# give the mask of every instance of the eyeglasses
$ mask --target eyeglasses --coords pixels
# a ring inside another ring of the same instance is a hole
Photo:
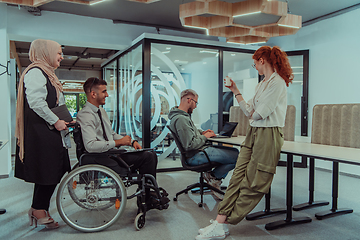
[[[198,102],[191,98],[186,98],[191,100],[194,101],[196,106],[198,105]]]
[[[63,52],[60,52],[57,54],[61,55],[62,58],[64,58],[64,56]]]
[[[256,64],[252,64],[251,66],[256,69]]]

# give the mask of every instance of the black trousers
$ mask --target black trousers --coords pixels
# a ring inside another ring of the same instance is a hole
[[[117,155],[121,158],[131,167],[132,172],[138,170],[140,174],[150,174],[156,178],[156,170],[158,161],[156,153],[153,151],[143,151],[139,152],[131,152]],[[87,156],[82,159],[81,165],[93,164],[97,164],[109,167],[110,168],[120,175],[124,173],[124,167],[121,167],[117,161],[113,159],[107,157],[91,156]],[[145,198],[147,202],[150,198],[150,189],[147,188],[145,191],[146,196]]]
[[[52,185],[40,185],[35,183],[33,197],[32,208],[33,208],[37,210],[44,210],[48,211],[49,210],[50,200],[57,185],[58,184]]]
[[[156,179],[156,170],[158,161],[156,153],[153,151],[142,151],[140,152],[131,152],[119,155],[119,157],[123,159],[131,168],[132,171],[138,170],[140,174],[152,174]],[[82,159],[81,165],[94,164],[99,164],[110,168],[119,174],[123,173],[125,171],[119,164],[116,160],[107,157],[91,156],[87,156]]]

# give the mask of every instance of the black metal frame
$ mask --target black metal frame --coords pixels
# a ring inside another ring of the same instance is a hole
[[[309,90],[308,92],[309,86],[309,50],[301,50],[297,51],[288,51],[286,52],[288,56],[297,56],[302,55],[303,57],[303,90],[301,100],[301,136],[308,136],[308,100]],[[307,168],[307,158],[303,156],[301,156],[301,162],[294,162],[294,167],[303,168]],[[277,166],[286,166],[286,161],[279,161]]]

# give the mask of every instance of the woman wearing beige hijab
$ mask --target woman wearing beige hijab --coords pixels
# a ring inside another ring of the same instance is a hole
[[[16,115],[16,131],[17,143],[15,167],[15,177],[19,178],[27,182],[35,183],[33,196],[32,205],[28,213],[31,227],[35,222],[35,227],[39,224],[44,225],[50,229],[56,228],[60,225],[49,216],[49,206],[51,197],[57,185],[65,173],[70,170],[70,163],[67,149],[69,145],[64,133],[67,131],[67,126],[65,121],[59,119],[50,109],[59,105],[65,104],[62,85],[56,76],[54,70],[60,66],[60,63],[63,58],[61,46],[54,41],[37,39],[32,42],[30,47],[29,56],[31,63],[25,70],[22,75],[19,82]]]

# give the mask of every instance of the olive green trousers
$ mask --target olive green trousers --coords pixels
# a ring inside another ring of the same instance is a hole
[[[247,130],[246,138],[242,145],[234,171],[223,199],[219,204],[218,209],[218,214],[227,216],[226,221],[231,224],[237,224],[258,204],[265,193],[268,193],[270,187],[275,173],[277,164],[280,156],[281,148],[284,142],[282,128],[278,127],[250,127]]]

